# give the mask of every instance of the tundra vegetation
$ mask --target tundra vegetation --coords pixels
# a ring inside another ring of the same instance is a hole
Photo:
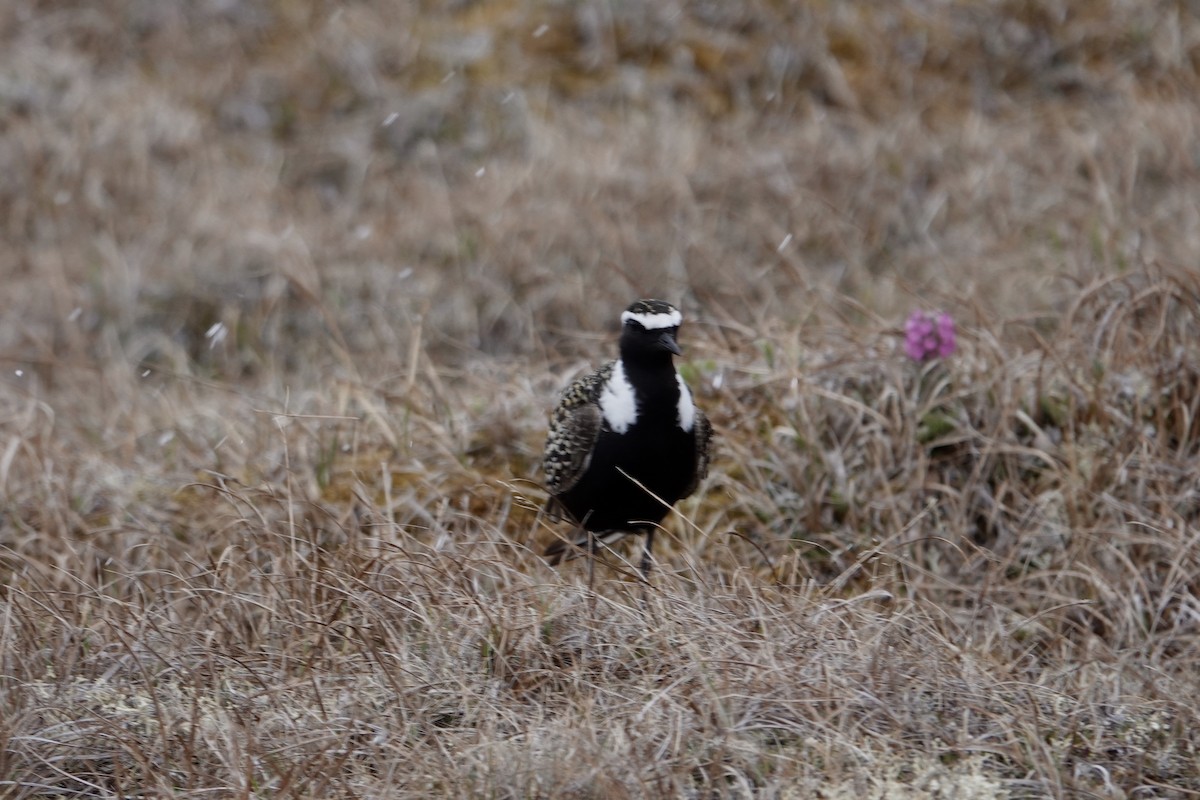
[[[1200,537],[1197,457],[1200,450],[1200,25],[1194,4],[1172,0],[917,0],[832,2],[592,0],[325,3],[314,0],[5,0],[0,6],[0,789],[3,797],[356,798],[1186,798],[1200,794]],[[683,370],[719,436],[710,478],[658,535],[649,585],[630,567],[637,545],[550,569],[538,555],[555,534],[540,514],[539,455],[557,390],[612,350],[617,312],[638,296],[663,296],[685,309]],[[955,352],[907,354],[905,322],[914,311],[955,321]]]

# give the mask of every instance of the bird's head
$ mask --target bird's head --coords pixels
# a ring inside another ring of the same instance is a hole
[[[621,315],[622,329],[620,348],[623,358],[642,361],[669,360],[672,355],[680,355],[681,351],[676,338],[683,317],[677,308],[665,301],[652,299],[641,299],[631,304]]]

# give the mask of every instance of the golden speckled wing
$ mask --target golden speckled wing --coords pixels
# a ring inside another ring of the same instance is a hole
[[[692,480],[686,488],[682,496],[684,498],[691,496],[708,473],[711,452],[712,426],[702,411],[696,408],[694,425],[695,437],[695,472]]]
[[[543,461],[547,487],[552,495],[559,495],[573,488],[585,472],[601,429],[602,417],[599,400],[602,389],[613,372],[614,362],[610,362],[594,372],[577,379],[564,390],[559,403],[552,414]]]

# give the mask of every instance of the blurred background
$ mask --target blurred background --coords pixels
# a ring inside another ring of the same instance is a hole
[[[0,720],[0,794],[7,796],[404,797],[1184,797],[1198,794],[1200,659],[1200,348],[1200,4],[1194,0],[357,0],[0,0]],[[557,532],[538,514],[546,415],[567,379],[612,354],[619,314],[636,296],[662,296],[685,311],[680,369],[719,435],[711,475],[657,541],[650,585],[624,580],[619,552],[552,571],[540,555]],[[947,312],[957,324],[956,353],[918,364],[903,331],[912,310]]]
[[[1200,34],[1196,2],[1107,0],[842,2],[563,0],[329,3],[306,0],[9,0],[0,11],[0,273],[7,312],[0,323],[0,359],[49,380],[67,361],[200,371],[241,382],[408,348],[417,329],[432,358],[449,367],[482,355],[522,359],[596,352],[596,337],[613,333],[615,312],[638,295],[662,296],[680,303],[693,319],[763,331],[775,323],[802,327],[815,308],[838,302],[849,317],[898,324],[916,304],[1050,319],[1079,283],[1148,263],[1187,265],[1200,247],[1197,80]]]

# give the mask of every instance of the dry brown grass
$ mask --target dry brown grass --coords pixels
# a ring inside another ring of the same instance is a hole
[[[0,6],[0,264],[7,307],[0,328],[0,789],[2,797],[367,797],[1182,798],[1200,795],[1198,456],[1200,452],[1200,176],[1197,166],[1200,24],[1186,3],[1096,2],[697,3],[607,2],[355,3],[123,0],[73,4],[17,0]],[[638,294],[671,297],[689,312],[683,368],[721,434],[714,475],[671,524],[650,586],[635,581],[621,551],[551,571],[536,554],[552,535],[538,515],[537,465],[548,408],[566,378],[609,352],[615,312]],[[960,322],[959,354],[923,368],[903,358],[899,323],[914,306],[948,308]]]

